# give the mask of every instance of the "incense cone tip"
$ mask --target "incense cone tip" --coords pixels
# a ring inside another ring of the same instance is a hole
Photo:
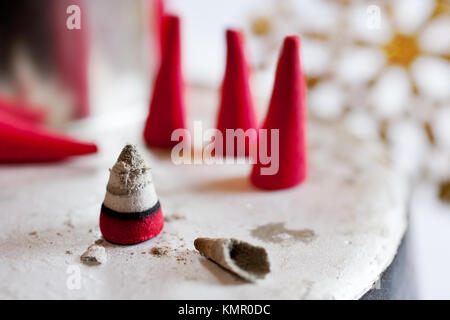
[[[290,57],[287,59],[294,59],[299,56],[300,46],[300,38],[297,36],[293,35],[291,36],[287,36],[284,41],[282,52],[285,57]]]
[[[180,24],[180,17],[176,15],[172,14],[166,14],[165,13],[164,18],[165,23],[172,26],[176,26]]]
[[[239,53],[237,52],[242,52],[243,48],[243,35],[241,31],[232,29],[227,29],[226,32],[226,39],[227,45],[228,55],[234,55]]]
[[[117,160],[117,162],[123,162],[127,164],[132,167],[141,166],[145,163],[142,157],[137,150],[136,146],[131,144],[127,144],[122,150]]]
[[[98,152],[98,148],[96,144],[91,143],[90,142],[87,146],[88,153],[96,153]]]
[[[207,243],[214,239],[206,238],[198,238],[194,240],[194,246],[198,251],[202,252],[202,250],[206,243]]]
[[[227,29],[226,32],[226,38],[230,41],[239,41],[242,36],[242,32],[239,30],[231,29]]]
[[[300,37],[296,35],[289,35],[291,36],[286,36],[284,41],[285,45],[294,46],[299,46],[300,44]]]

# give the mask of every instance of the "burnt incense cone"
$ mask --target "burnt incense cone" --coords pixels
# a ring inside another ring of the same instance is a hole
[[[215,238],[197,238],[194,242],[195,248],[203,255],[216,263],[225,269],[237,275],[245,280],[252,282],[265,277],[270,271],[270,265],[266,250],[261,247],[254,246],[246,242],[233,239]]]
[[[266,174],[260,169],[270,166],[262,163],[259,155],[256,164],[252,167],[251,182],[257,187],[269,190],[274,190],[288,188],[298,185],[306,179],[308,167],[306,132],[305,78],[300,64],[300,39],[296,36],[289,36],[285,38],[278,62],[273,90],[267,115],[262,128],[267,130],[269,138],[265,141],[259,138],[259,149],[262,143],[267,142],[267,150],[271,150],[273,143],[278,143],[279,151],[277,155],[270,155],[274,157],[278,156],[279,167],[277,173]],[[274,129],[279,131],[279,141],[271,141],[270,133]]]
[[[98,152],[95,144],[82,142],[68,136],[45,128],[22,118],[0,111],[0,146],[0,162],[8,163],[41,162],[50,162],[62,160],[74,156],[85,155]]]
[[[164,222],[162,211],[153,183],[149,167],[148,167],[134,145],[127,145],[123,149],[116,163],[110,171],[110,177],[108,182],[106,195],[101,209],[100,220],[100,228],[104,238],[110,242],[120,244],[134,244],[142,242],[157,236],[163,228]]]
[[[177,129],[186,128],[186,124],[184,106],[184,85],[182,73],[181,60],[180,25],[180,19],[176,16],[169,16],[165,16],[163,26],[163,47],[160,67],[154,83],[152,97],[150,103],[150,110],[145,124],[144,133],[144,139],[148,147],[156,147],[169,149],[179,143],[171,140],[172,132]]]
[[[226,30],[227,53],[226,68],[222,84],[220,102],[217,120],[217,128],[225,138],[227,129],[241,129],[244,131],[257,128],[257,123],[249,81],[250,73],[245,54],[243,34],[241,32],[233,30]],[[234,144],[234,149],[228,150],[226,144],[223,145],[223,156],[227,155],[236,157],[249,155],[249,145],[257,142],[256,134],[245,140],[245,152],[236,149],[238,145]]]

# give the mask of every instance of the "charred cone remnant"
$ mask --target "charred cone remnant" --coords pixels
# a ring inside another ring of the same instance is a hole
[[[266,250],[261,247],[254,246],[246,242],[233,239],[224,239],[198,238],[194,242],[195,248],[202,254],[222,267],[248,281],[252,282],[265,277],[270,271],[270,265]]]

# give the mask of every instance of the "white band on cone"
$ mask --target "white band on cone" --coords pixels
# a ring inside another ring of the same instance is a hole
[[[104,201],[104,205],[108,208],[115,211],[123,213],[131,213],[142,212],[147,210],[153,207],[158,202],[158,198],[155,191],[153,184],[148,184],[147,186],[138,192],[134,193],[130,195],[116,195],[112,194],[107,190]]]

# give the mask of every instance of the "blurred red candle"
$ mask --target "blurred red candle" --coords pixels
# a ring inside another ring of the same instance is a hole
[[[86,5],[84,0],[52,0],[52,42],[54,51],[56,70],[59,78],[63,85],[73,95],[74,111],[73,116],[81,118],[89,115],[89,86],[88,75],[89,53],[89,28]],[[78,17],[80,24],[78,29],[76,24]]]

